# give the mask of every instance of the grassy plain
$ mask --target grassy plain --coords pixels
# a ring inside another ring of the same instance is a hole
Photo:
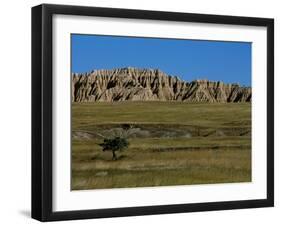
[[[251,181],[251,104],[247,103],[210,104],[206,103],[196,104],[177,102],[115,102],[111,103],[72,103],[72,190],[107,188],[136,187],[159,186],[215,183],[246,182]],[[122,124],[129,124],[133,128],[126,134],[130,143],[129,148],[117,154],[119,159],[115,161],[111,160],[111,152],[103,152],[98,144],[102,142],[103,138],[125,133],[122,129]]]

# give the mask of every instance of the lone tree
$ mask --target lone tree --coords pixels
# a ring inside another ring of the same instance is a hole
[[[121,151],[126,148],[127,148],[129,144],[126,138],[117,137],[113,138],[105,138],[103,142],[104,143],[98,144],[103,148],[102,151],[112,151],[112,160],[117,160],[116,151]]]

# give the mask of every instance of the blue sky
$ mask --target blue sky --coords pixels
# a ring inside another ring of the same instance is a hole
[[[239,42],[208,41],[196,40],[163,39],[155,38],[122,37],[116,36],[88,35],[72,34],[71,38],[72,56],[72,72],[88,72],[97,69],[108,69],[124,67],[153,68],[157,68],[170,75],[178,75],[182,80],[191,81],[197,79],[207,79],[215,81],[222,81],[226,83],[239,83],[240,85],[251,86],[251,43]]]

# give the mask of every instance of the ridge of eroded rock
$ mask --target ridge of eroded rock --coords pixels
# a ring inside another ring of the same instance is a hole
[[[158,69],[141,69],[129,67],[109,70],[96,70],[89,73],[80,74],[74,73],[72,75],[72,102],[94,102],[98,101],[102,102],[123,101],[173,101],[196,102],[220,102],[224,103],[229,102],[251,102],[251,87],[242,87],[237,84],[226,84],[220,81],[216,82],[207,80],[195,80],[190,82],[184,81],[175,76],[168,75]]]

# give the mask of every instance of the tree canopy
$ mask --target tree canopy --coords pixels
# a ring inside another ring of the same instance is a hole
[[[128,147],[129,143],[126,138],[119,137],[115,137],[113,138],[105,138],[103,142],[104,143],[99,144],[103,149],[103,151],[112,151],[113,159],[114,160],[118,159],[117,158],[115,151],[121,151],[126,148]]]

